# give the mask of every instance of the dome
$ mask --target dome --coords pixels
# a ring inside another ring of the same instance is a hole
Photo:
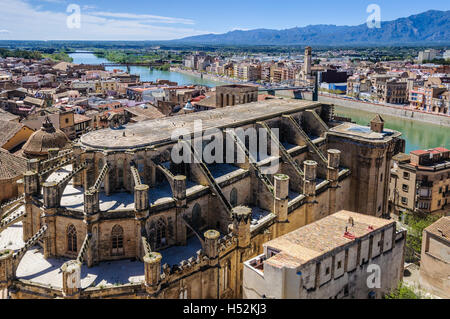
[[[33,133],[23,147],[23,153],[28,157],[37,157],[44,156],[48,155],[48,150],[54,148],[58,148],[62,149],[67,148],[70,144],[69,140],[65,133],[58,129],[55,129],[51,121],[47,117],[42,126],[41,129]]]
[[[184,108],[184,110],[192,111],[195,110],[193,106],[192,105],[190,100],[189,99]]]

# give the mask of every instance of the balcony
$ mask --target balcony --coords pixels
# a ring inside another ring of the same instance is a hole
[[[425,188],[432,188],[433,186],[433,182],[427,181],[418,181],[418,187]]]

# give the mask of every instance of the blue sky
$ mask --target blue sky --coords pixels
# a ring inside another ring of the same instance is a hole
[[[222,33],[237,29],[244,30],[259,28],[267,28],[280,29],[317,24],[358,25],[365,22],[369,14],[365,10],[370,3],[380,5],[382,21],[387,21],[433,9],[440,10],[450,10],[450,0],[373,0],[369,1],[359,0],[338,1],[334,0],[311,1],[295,0],[220,0],[190,0],[130,0],[126,1],[100,0],[0,0],[0,39],[35,40],[166,40],[207,33]],[[68,28],[67,17],[74,11],[66,12],[69,4],[77,4],[81,10],[80,28]]]

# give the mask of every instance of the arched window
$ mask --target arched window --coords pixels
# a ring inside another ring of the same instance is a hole
[[[231,207],[236,207],[238,203],[238,193],[236,189],[237,188],[233,188],[231,191],[230,196],[230,204],[233,206]]]
[[[167,246],[167,227],[165,221],[162,219],[160,219],[157,224],[156,235],[156,244],[158,248],[162,248],[166,246]]]
[[[187,299],[188,297],[188,291],[186,287],[182,287],[180,290],[179,297],[179,299]]]
[[[120,256],[124,255],[123,240],[123,229],[120,225],[115,225],[112,230],[111,236],[112,246],[112,256]]]
[[[150,225],[148,232],[148,241],[151,246],[152,249],[157,250],[165,248],[168,246],[168,240],[167,236],[168,232],[167,222],[162,218],[160,218],[155,224],[154,220]]]
[[[201,207],[197,202],[194,207],[192,211],[192,225],[196,230],[200,229],[202,225],[201,211]]]
[[[75,226],[71,224],[71,225],[68,226],[67,231],[67,251],[70,253],[77,253],[77,232]]]

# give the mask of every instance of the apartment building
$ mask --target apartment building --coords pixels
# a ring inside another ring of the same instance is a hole
[[[444,93],[448,93],[447,89],[442,87],[417,87],[409,91],[409,96],[410,106],[415,109],[418,109],[434,113],[440,113],[447,114],[449,110],[448,103],[448,94]]]
[[[389,191],[389,213],[397,215],[403,212],[444,215],[450,215],[450,150],[443,148],[434,148],[436,149],[412,151],[409,155],[400,153],[393,158],[394,162],[391,172],[391,177]]]
[[[243,63],[241,64],[235,64],[234,67],[234,77],[240,79],[244,81],[256,81],[261,79],[261,68],[259,65]]]
[[[364,76],[356,76],[352,77],[347,78],[347,95],[351,96],[354,95],[358,96],[359,94],[363,93],[367,93],[371,92],[372,83],[369,79]]]
[[[398,104],[404,104],[408,101],[407,86],[407,82],[396,79],[391,79],[383,81],[378,80],[376,83],[376,97],[378,101],[383,103]]]

